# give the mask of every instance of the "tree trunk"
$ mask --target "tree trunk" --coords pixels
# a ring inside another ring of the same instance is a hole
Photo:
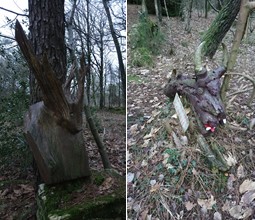
[[[142,0],[142,15],[143,13],[146,17],[148,14],[147,5],[146,4],[146,0]]]
[[[104,86],[103,88],[104,82],[104,55],[103,57],[104,49],[103,40],[103,36],[100,36],[100,60],[99,79],[100,95],[100,109],[103,109],[104,105]]]
[[[101,138],[100,137],[97,131],[97,129],[92,118],[90,108],[91,107],[87,106],[87,102],[86,104],[85,102],[84,109],[86,116],[91,132],[98,147],[99,152],[103,163],[104,169],[110,169],[111,167],[111,165],[104,145]]]
[[[29,66],[32,73],[31,82],[32,99],[35,104],[31,105],[28,112],[25,117],[24,128],[25,137],[31,149],[43,180],[49,184],[56,183],[90,175],[88,159],[84,144],[85,144],[82,129],[83,124],[82,119],[85,75],[87,71],[84,61],[84,56],[82,57],[78,74],[74,74],[77,66],[73,66],[72,70],[68,78],[66,78],[66,60],[64,16],[64,0],[53,1],[47,0],[42,2],[29,0],[30,31],[32,44],[28,41],[22,28],[18,21],[16,22],[15,33],[15,38]],[[75,79],[78,85],[76,94],[71,94],[71,83]]]
[[[236,30],[233,43],[231,50],[227,67],[228,71],[232,71],[234,67],[236,60],[239,48],[243,35],[245,31],[245,27],[247,23],[247,20],[249,16],[250,11],[255,8],[255,2],[250,2],[247,0],[242,0],[240,10],[238,21],[236,26]],[[226,97],[226,93],[228,89],[230,80],[230,75],[226,75],[224,79],[221,91],[221,96],[223,101],[224,101]]]
[[[202,42],[205,41],[204,51],[203,52],[205,56],[209,56],[211,58],[213,57],[219,45],[226,34],[230,28],[238,13],[240,8],[241,0],[229,0],[228,4],[225,5],[219,13],[205,34],[202,39]]]
[[[114,28],[110,12],[107,0],[103,0],[103,4],[106,12],[109,24],[111,33],[116,49],[118,58],[120,74],[121,74],[122,86],[123,105],[124,107],[126,104],[126,74],[124,65],[123,61],[122,54],[119,42],[116,34]]]
[[[66,73],[66,54],[64,34],[65,29],[64,26],[64,14],[59,12],[64,12],[64,0],[48,1],[37,1],[29,0],[29,9],[30,37],[35,53],[37,57],[42,58],[43,54],[46,54],[54,72],[61,83],[65,83]],[[42,100],[42,95],[40,91],[39,87],[33,74],[30,74],[30,84],[32,104]]]
[[[205,0],[205,17],[207,20],[208,16],[208,0]]]
[[[192,8],[193,0],[187,0],[189,1],[185,1],[183,11],[185,26],[185,32],[186,30],[189,34],[191,32],[191,28],[190,24],[191,20]]]
[[[91,48],[90,31],[90,24],[89,20],[90,16],[90,0],[86,0],[87,6],[87,14],[86,19],[87,33],[86,37],[87,55],[88,65],[90,68],[91,64]],[[87,83],[86,90],[88,101],[88,105],[90,105],[90,99],[91,91],[90,93],[91,85],[91,72],[89,67],[87,75]]]
[[[158,21],[158,23],[161,23],[162,21],[162,9],[161,5],[160,0],[154,0],[156,14]]]

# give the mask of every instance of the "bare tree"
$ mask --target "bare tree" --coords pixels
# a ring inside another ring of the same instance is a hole
[[[126,75],[125,68],[124,64],[121,50],[119,41],[118,40],[111,16],[109,8],[109,2],[106,0],[101,0],[103,1],[104,9],[105,9],[109,24],[111,33],[116,49],[118,59],[119,67],[122,83],[123,104],[124,107],[126,104]]]

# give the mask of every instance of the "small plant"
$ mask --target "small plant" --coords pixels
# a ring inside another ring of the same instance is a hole
[[[146,16],[141,16],[140,19],[139,23],[132,28],[130,35],[131,51],[132,49],[131,56],[131,61],[132,65],[137,66],[147,66],[152,64],[152,55],[157,54],[160,50],[161,46],[164,41],[164,37],[158,25],[152,21]]]
[[[153,63],[152,57],[152,53],[147,48],[143,47],[139,48],[137,48],[132,51],[131,58],[131,65],[134,66],[140,67],[145,66],[151,66]]]

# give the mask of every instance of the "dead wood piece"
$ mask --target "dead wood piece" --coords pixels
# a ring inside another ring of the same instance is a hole
[[[31,105],[28,112],[25,117],[24,128],[24,134],[29,145],[32,151],[42,178],[47,184],[51,184],[86,176],[90,176],[87,153],[85,149],[82,131],[72,135],[68,130],[58,125],[54,118],[45,107],[42,101],[38,103]]]

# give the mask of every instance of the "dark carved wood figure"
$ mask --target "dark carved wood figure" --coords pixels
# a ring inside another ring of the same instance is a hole
[[[226,67],[219,67],[213,71],[209,71],[201,65],[201,52],[204,42],[198,47],[195,57],[196,65],[196,73],[195,77],[190,76],[186,76],[181,74],[176,77],[172,77],[166,86],[164,90],[164,94],[169,97],[173,98],[176,93],[186,96],[190,102],[197,116],[203,125],[203,129],[201,129],[202,134],[205,134],[209,132],[214,132],[216,128],[220,124],[226,124],[226,116],[223,103],[220,97],[220,79],[226,71]],[[224,46],[224,60],[226,58],[226,49]],[[226,60],[223,61],[225,66]]]

